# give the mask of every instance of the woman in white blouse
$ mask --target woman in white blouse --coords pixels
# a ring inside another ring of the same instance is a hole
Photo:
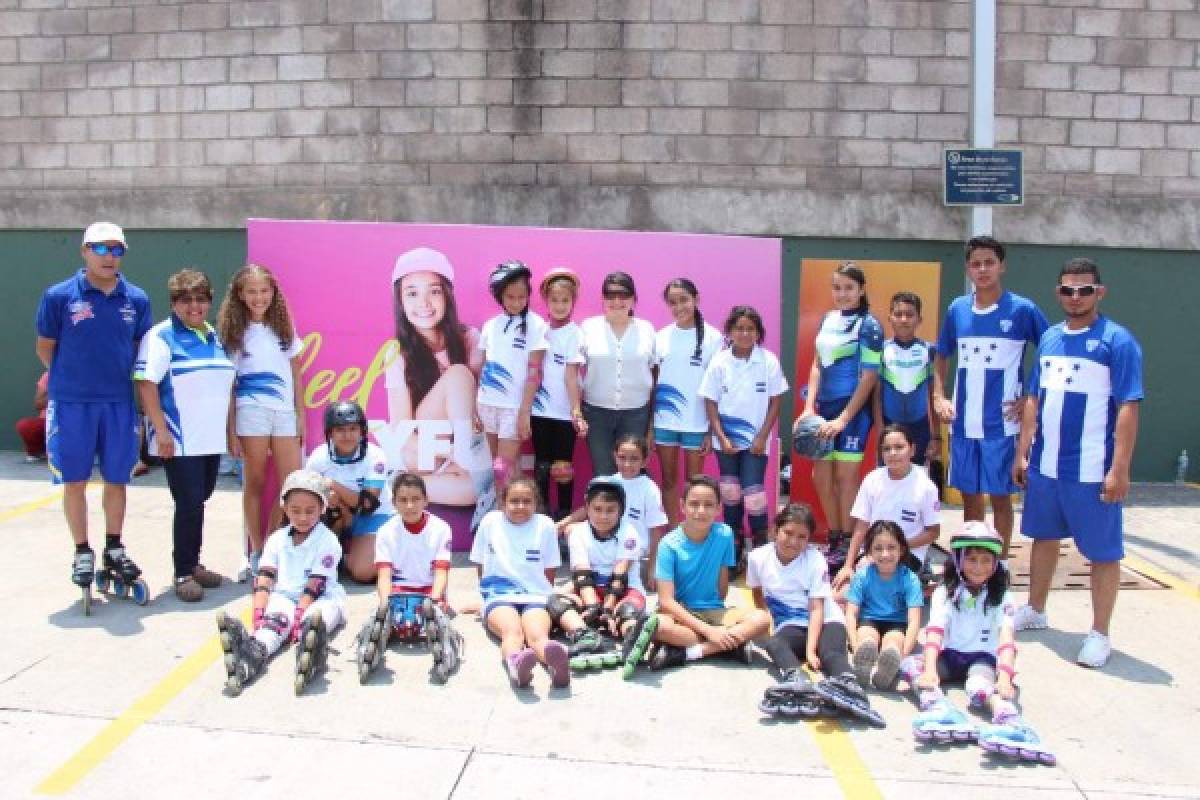
[[[607,274],[602,284],[605,314],[586,319],[582,324],[582,353],[586,361],[582,408],[574,410],[574,414],[583,416],[588,426],[586,439],[595,475],[611,475],[617,471],[613,453],[613,444],[622,434],[633,433],[647,438],[649,446],[654,447],[651,429],[655,330],[649,322],[633,316],[637,297],[634,282],[629,274],[618,271]]]

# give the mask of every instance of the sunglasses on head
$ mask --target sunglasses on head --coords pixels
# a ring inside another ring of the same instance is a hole
[[[1063,297],[1090,297],[1097,293],[1099,286],[1085,283],[1085,285],[1076,285],[1072,286],[1066,285],[1059,285],[1056,292]]]
[[[96,254],[100,256],[111,255],[118,258],[122,257],[126,251],[126,247],[122,244],[111,245],[101,242],[96,242],[85,245]]]

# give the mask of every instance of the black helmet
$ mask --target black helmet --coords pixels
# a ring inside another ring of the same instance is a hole
[[[357,403],[350,401],[341,401],[330,404],[324,411],[324,432],[331,459],[336,463],[355,463],[365,458],[367,445],[368,422],[364,411]],[[334,447],[331,439],[333,428],[345,425],[358,425],[361,432],[360,445],[352,457],[339,456]]]
[[[532,273],[528,266],[519,260],[510,260],[497,265],[493,270],[489,278],[489,290],[497,303],[501,303],[501,297],[506,287],[514,281],[524,278],[527,282],[531,280]]]
[[[617,495],[621,518],[624,516],[626,505],[626,494],[623,485],[613,478],[595,477],[588,482],[585,492],[585,502],[590,502],[597,493],[604,492],[611,492]]]

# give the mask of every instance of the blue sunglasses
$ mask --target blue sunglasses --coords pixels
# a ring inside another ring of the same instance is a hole
[[[86,246],[99,256],[111,255],[118,258],[122,257],[126,251],[126,247],[122,244],[110,245],[100,242],[98,243],[90,243]]]

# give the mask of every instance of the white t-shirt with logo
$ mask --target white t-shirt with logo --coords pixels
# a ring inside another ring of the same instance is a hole
[[[709,428],[704,399],[697,394],[705,372],[714,355],[723,348],[724,340],[719,331],[708,323],[703,324],[704,338],[699,353],[696,352],[696,329],[682,329],[672,323],[656,333],[655,350],[659,372],[655,388],[654,426],[665,430],[688,433],[706,433]]]
[[[513,525],[500,510],[487,512],[479,524],[470,553],[470,560],[482,567],[480,590],[486,604],[489,600],[500,597],[516,602],[544,602],[553,589],[544,571],[561,565],[561,558],[556,530],[553,521],[544,515],[536,514],[528,521],[520,525]]]
[[[789,387],[776,356],[757,344],[747,358],[737,358],[731,348],[717,352],[711,361],[699,389],[699,396],[717,403],[718,414],[725,434],[739,450],[749,448],[764,425],[770,400],[787,391]],[[714,447],[721,446],[715,434],[713,440]]]
[[[749,588],[760,588],[776,629],[789,625],[808,628],[810,599],[824,599],[823,622],[844,622],[843,611],[833,599],[826,559],[816,548],[809,546],[801,554],[785,565],[780,562],[774,542],[753,549],[748,556],[746,582]]]
[[[906,477],[900,480],[894,480],[890,478],[886,467],[876,468],[864,478],[851,510],[851,517],[870,523],[880,520],[890,520],[898,524],[909,541],[923,533],[928,527],[940,524],[940,504],[936,486],[922,467],[913,465]],[[930,545],[911,549],[913,555],[923,563]]]
[[[525,330],[521,331],[521,318],[500,314],[484,323],[479,342],[479,348],[486,356],[479,380],[477,403],[507,409],[520,409],[528,373],[530,356],[533,352],[547,349],[546,334],[548,327],[544,320],[531,310],[525,317]]]
[[[376,533],[375,560],[377,567],[389,566],[392,570],[392,591],[420,592],[428,594],[433,584],[435,566],[450,567],[452,530],[444,520],[426,511],[421,529],[415,533],[409,530],[399,515],[394,516]]]
[[[572,407],[567,393],[566,368],[568,364],[583,365],[584,358],[581,352],[582,332],[574,322],[569,322],[557,328],[549,328],[545,336],[547,346],[542,368],[542,382],[533,401],[532,416],[569,421],[572,417]],[[582,392],[582,378],[577,376],[577,380]]]
[[[637,533],[641,550],[644,554],[649,552],[650,541],[649,530],[669,523],[663,505],[661,491],[656,483],[647,474],[642,473],[629,480],[616,473],[604,479],[619,483],[625,491],[625,508],[622,521],[630,524]]]
[[[942,646],[944,650],[951,650],[963,653],[996,653],[1001,629],[1006,626],[1015,631],[1015,605],[1007,591],[999,604],[985,610],[986,588],[980,590],[979,595],[973,595],[963,586],[956,587],[957,605],[952,600],[944,584],[935,590],[931,599],[929,620],[925,630],[939,631],[943,634]]]
[[[365,457],[360,461],[344,464],[337,463],[332,459],[329,444],[319,445],[309,456],[306,463],[306,469],[314,471],[352,490],[375,489],[379,490],[380,507],[373,513],[390,515],[395,513],[392,504],[389,478],[391,473],[388,467],[383,449],[368,441]]]
[[[325,578],[324,596],[337,600],[345,600],[345,591],[338,581],[338,565],[342,555],[342,549],[337,536],[322,523],[318,523],[299,546],[293,543],[290,526],[283,527],[273,533],[265,543],[260,561],[260,567],[274,568],[277,573],[273,592],[284,595],[293,601],[298,601],[311,575],[319,575]]]
[[[284,349],[280,338],[267,326],[260,322],[251,322],[244,331],[242,351],[229,354],[237,368],[236,397],[236,406],[257,406],[273,410],[284,411],[295,409],[295,400],[291,361],[303,351],[303,342],[299,334],[294,332],[291,347]]]
[[[632,562],[627,574],[629,586],[645,594],[641,579],[638,563],[645,551],[640,543],[637,531],[626,521],[622,520],[614,534],[606,539],[599,539],[594,536],[591,526],[587,521],[576,523],[570,527],[567,537],[571,568],[589,569],[597,573],[600,583],[607,585],[619,560]]]

